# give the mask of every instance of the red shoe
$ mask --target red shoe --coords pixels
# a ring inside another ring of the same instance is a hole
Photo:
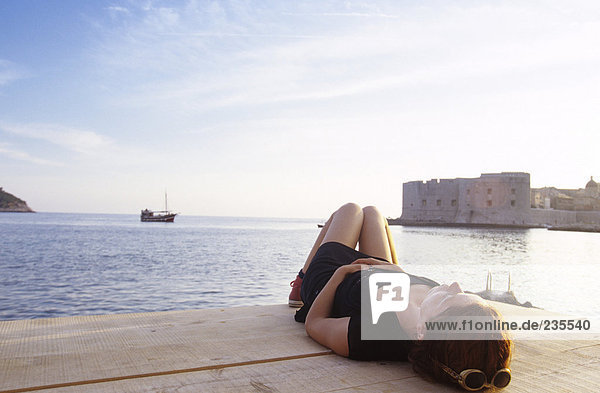
[[[294,281],[291,282],[290,285],[292,287],[291,294],[290,292],[288,303],[290,307],[294,307],[298,308],[303,306],[303,302],[301,299],[300,292],[301,286],[303,279],[301,278],[297,275],[297,276]]]

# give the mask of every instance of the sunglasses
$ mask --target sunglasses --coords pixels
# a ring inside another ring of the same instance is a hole
[[[504,368],[496,371],[489,384],[487,382],[487,376],[483,371],[476,369],[469,369],[463,370],[460,374],[444,364],[434,359],[431,359],[436,363],[441,366],[444,371],[458,382],[460,386],[469,391],[476,391],[486,387],[504,388],[511,382],[511,374],[510,369]]]

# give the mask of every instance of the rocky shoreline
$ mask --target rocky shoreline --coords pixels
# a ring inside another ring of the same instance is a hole
[[[561,225],[549,226],[547,230],[560,231],[564,231],[585,232],[592,232],[596,233],[600,232],[600,224],[590,224],[583,223],[579,224]]]
[[[8,212],[17,213],[35,213],[35,211],[31,209],[31,208],[27,206],[23,207],[21,206],[17,206],[19,207],[0,208],[0,213]]]
[[[11,194],[5,191],[0,186],[0,212],[5,212],[28,213],[32,213],[35,211],[29,207],[26,202]]]

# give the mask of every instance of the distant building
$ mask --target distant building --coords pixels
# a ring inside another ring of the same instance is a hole
[[[530,174],[522,172],[483,173],[479,178],[434,179],[427,181],[412,181],[403,184],[403,209],[401,218],[391,222],[405,225],[446,225],[524,227],[557,226],[585,224],[600,225],[600,185],[592,179],[587,183],[585,189],[572,190],[550,187],[535,189],[530,189]]]
[[[572,211],[600,211],[600,185],[594,181],[593,176],[583,189],[558,189],[554,187],[537,188],[531,190],[531,208],[549,209]]]
[[[407,182],[403,184],[403,211],[399,223],[416,225],[431,224],[499,225],[504,226],[529,226],[528,218],[530,207],[530,174],[521,172],[501,172],[503,173],[483,174],[478,178],[434,179],[426,182],[420,181]]]

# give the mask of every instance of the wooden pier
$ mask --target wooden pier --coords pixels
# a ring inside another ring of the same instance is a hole
[[[294,310],[285,305],[273,305],[236,308],[24,320],[0,322],[0,393],[38,391],[51,393],[84,392],[379,392],[458,392],[453,388],[427,381],[414,373],[408,362],[366,362],[354,361],[338,356],[316,343],[305,334],[304,325],[293,321]],[[513,382],[502,392],[600,392],[600,341],[558,341],[517,341],[512,364]],[[517,310],[516,306],[500,305],[503,310]]]

